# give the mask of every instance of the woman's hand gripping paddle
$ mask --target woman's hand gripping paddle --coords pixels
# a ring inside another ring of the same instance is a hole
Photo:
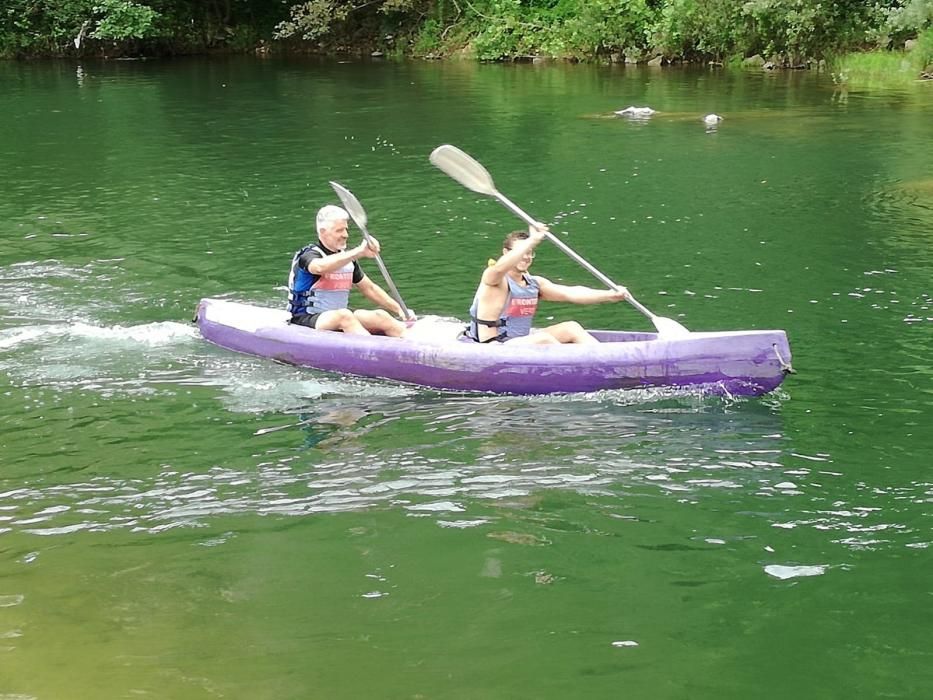
[[[440,145],[430,155],[431,163],[472,191],[495,198],[530,226],[537,226],[536,221],[497,190],[490,174],[480,163],[458,148],[451,145]],[[651,320],[661,336],[670,337],[683,337],[691,332],[673,319],[657,316],[630,295],[626,298],[634,307]],[[580,256],[562,241],[547,231],[546,236],[560,249],[612,290],[620,289],[615,283]]]

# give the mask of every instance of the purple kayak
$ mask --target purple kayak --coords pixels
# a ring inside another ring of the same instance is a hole
[[[591,331],[601,344],[540,346],[474,343],[457,340],[464,322],[428,316],[416,322],[404,337],[357,336],[290,325],[286,311],[215,299],[203,299],[198,307],[196,320],[203,338],[224,348],[299,366],[366,377],[384,378],[433,388],[511,394],[545,394],[653,387],[705,387],[712,391],[737,395],[760,395],[774,390],[790,370],[791,353],[784,330],[693,332],[685,336],[666,338],[650,332]]]

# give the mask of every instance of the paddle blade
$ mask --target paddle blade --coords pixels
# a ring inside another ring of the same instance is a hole
[[[669,318],[653,316],[652,320],[660,336],[664,337],[673,338],[684,337],[690,335],[690,331],[680,323]]]
[[[347,189],[338,183],[330,181],[331,188],[332,187],[352,219],[361,230],[365,231],[367,224],[367,216],[365,211],[356,197]]]
[[[470,156],[455,146],[449,145],[442,145],[434,149],[429,158],[430,162],[458,182],[474,192],[486,195],[494,195],[496,190],[492,177],[482,165]]]

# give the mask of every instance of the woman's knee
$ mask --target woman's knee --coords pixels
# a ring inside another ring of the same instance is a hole
[[[567,321],[558,324],[552,328],[554,336],[562,343],[586,343],[595,342],[595,340],[577,321]]]

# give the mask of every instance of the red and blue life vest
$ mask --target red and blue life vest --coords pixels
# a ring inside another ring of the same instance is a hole
[[[324,257],[330,253],[317,244],[311,244],[297,251],[293,257],[288,282],[288,310],[292,315],[311,314],[348,307],[349,295],[358,265],[354,262],[349,262],[340,268],[317,276],[301,266],[300,259],[307,251],[314,251],[318,257]]]

